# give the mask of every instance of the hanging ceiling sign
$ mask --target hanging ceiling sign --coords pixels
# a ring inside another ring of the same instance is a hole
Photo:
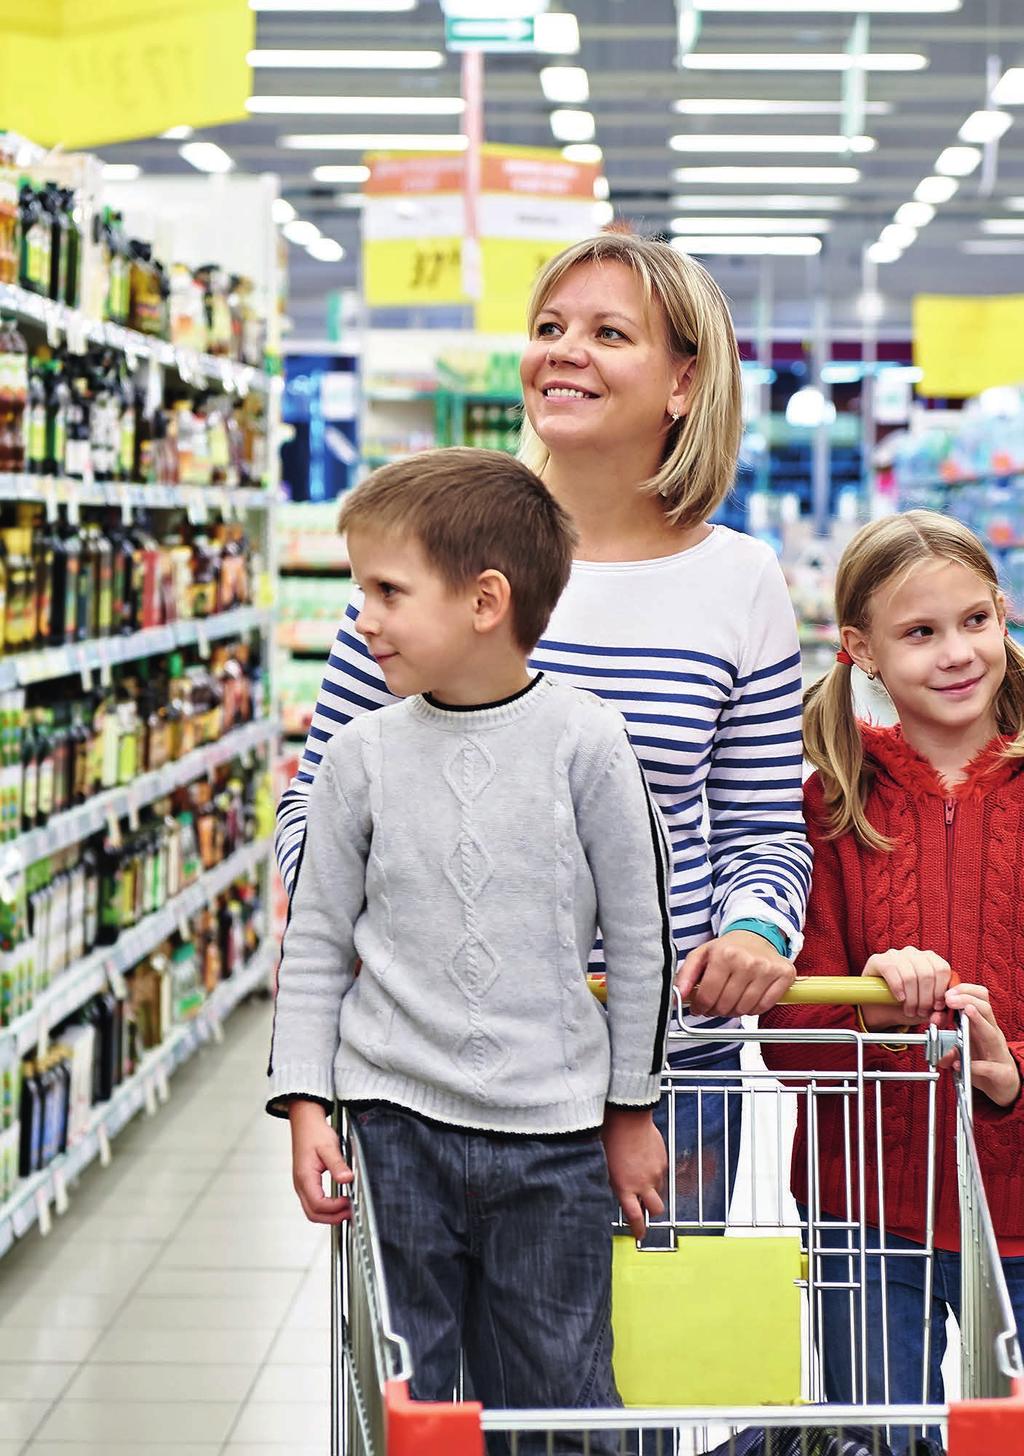
[[[919,396],[965,398],[995,386],[1024,384],[1024,294],[995,296],[960,296],[918,295],[913,302],[913,360],[923,373],[916,386]]]

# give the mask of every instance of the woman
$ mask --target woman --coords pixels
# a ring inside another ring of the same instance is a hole
[[[768,546],[706,522],[732,485],[741,430],[739,356],[725,298],[705,270],[666,245],[626,235],[604,234],[568,248],[542,270],[528,309],[529,340],[520,366],[526,415],[521,454],[573,516],[581,538],[572,578],[531,661],[607,699],[624,714],[640,763],[668,824],[673,846],[671,901],[681,992],[693,998],[687,1025],[717,1034],[670,1054],[670,1065],[738,1073],[739,1046],[727,1038],[739,1015],[767,1011],[792,981],[812,863],[801,812],[800,664],[794,616],[780,568]],[[276,853],[289,890],[302,842],[306,797],[326,741],[350,716],[391,702],[378,668],[353,630],[359,598],[351,604],[331,655],[298,775],[280,801]],[[686,1098],[660,1121],[676,1165],[676,1220],[724,1221],[739,1149],[739,1097],[725,1116],[722,1097]],[[601,969],[601,941],[597,941],[592,968]]]

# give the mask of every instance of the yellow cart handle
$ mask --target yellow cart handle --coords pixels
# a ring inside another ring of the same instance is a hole
[[[796,978],[789,990],[780,998],[780,1005],[882,1005],[890,1006],[899,1004],[886,983],[878,977],[842,976],[810,976]],[[605,1004],[608,998],[604,976],[588,976],[588,985],[599,1001]]]

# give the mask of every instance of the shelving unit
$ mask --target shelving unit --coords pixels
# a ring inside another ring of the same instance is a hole
[[[318,697],[324,666],[348,604],[352,586],[345,544],[337,530],[338,502],[296,503],[283,505],[279,510],[278,596],[281,620],[277,629],[278,675],[281,685],[281,712],[285,739],[305,740],[313,706]]]

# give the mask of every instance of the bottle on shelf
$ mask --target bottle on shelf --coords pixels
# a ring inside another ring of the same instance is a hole
[[[23,180],[19,195],[21,238],[19,282],[22,287],[44,296],[48,294],[51,266],[51,234],[49,222],[39,194],[29,181]]]

